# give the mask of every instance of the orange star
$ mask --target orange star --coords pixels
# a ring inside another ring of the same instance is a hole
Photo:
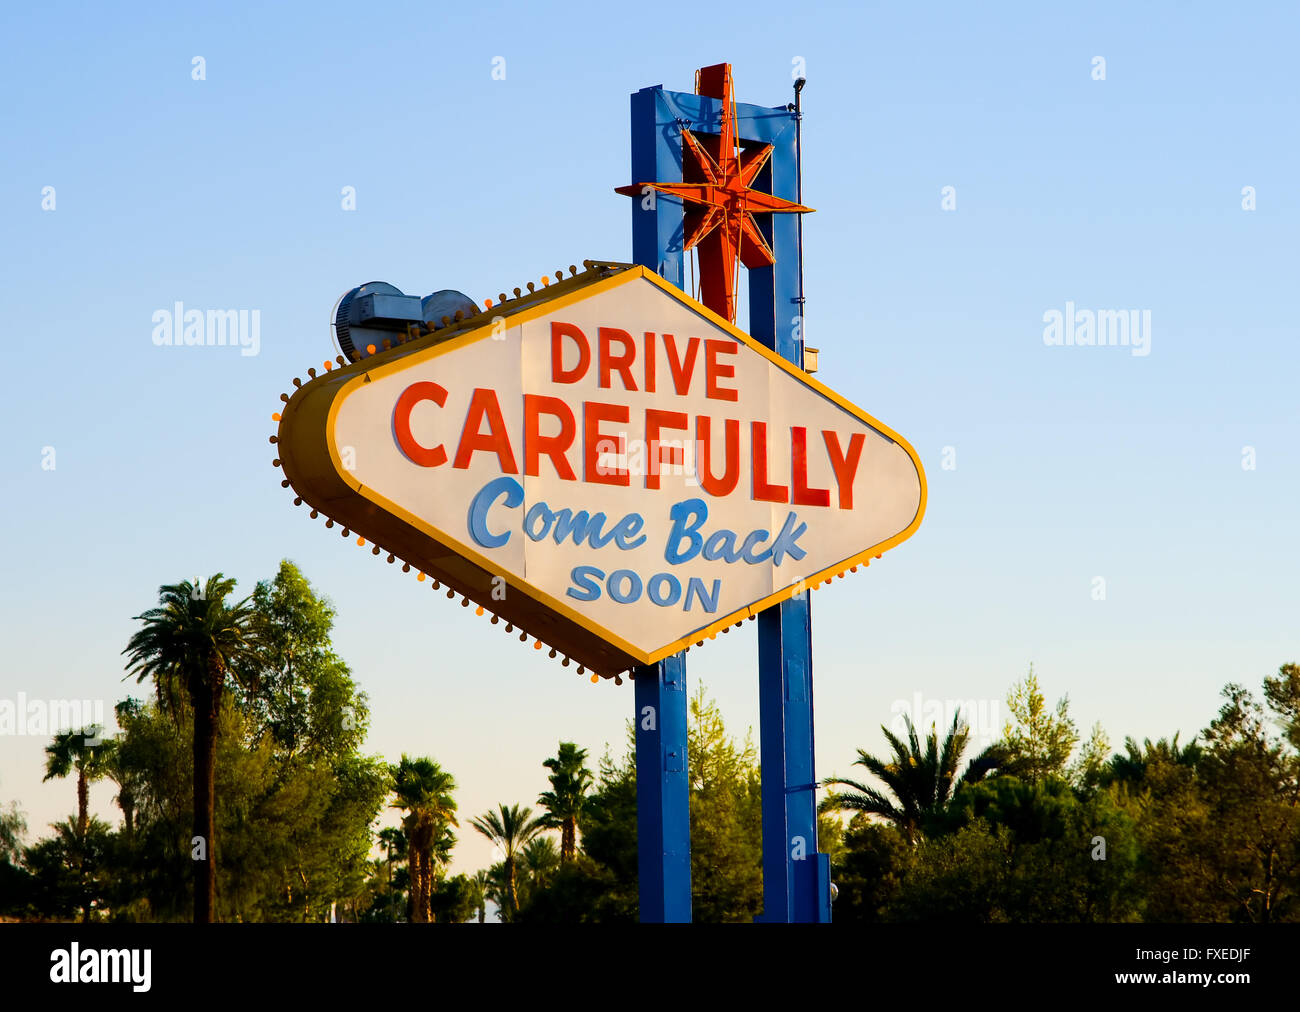
[[[699,247],[702,301],[707,307],[734,324],[736,317],[736,275],[739,262],[749,269],[773,265],[775,257],[753,217],[757,213],[803,213],[813,209],[753,188],[752,183],[771,157],[772,145],[744,148],[739,147],[730,64],[721,64],[701,69],[697,76],[697,94],[722,100],[724,110],[720,135],[698,134],[683,129],[683,183],[648,182],[617,188],[616,192],[640,198],[646,187],[682,198],[688,204],[684,224],[684,250]]]

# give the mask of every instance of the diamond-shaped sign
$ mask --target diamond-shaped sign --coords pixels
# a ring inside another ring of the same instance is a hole
[[[907,441],[643,267],[597,269],[314,379],[295,393],[284,410],[279,436],[284,471],[302,499],[353,534],[404,561],[514,630],[605,676],[657,661],[867,560],[911,536],[925,512],[925,484],[921,463]]]

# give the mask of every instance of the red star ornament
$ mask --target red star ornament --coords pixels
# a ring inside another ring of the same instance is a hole
[[[699,134],[683,129],[683,183],[645,182],[617,188],[618,193],[641,198],[646,187],[682,198],[687,205],[684,223],[684,250],[698,247],[702,303],[731,323],[736,321],[737,265],[741,263],[748,269],[771,266],[776,260],[753,215],[760,213],[805,213],[813,209],[754,188],[752,184],[770,158],[772,145],[744,147],[739,146],[730,64],[720,64],[701,69],[697,75],[697,94],[723,101],[721,134]]]

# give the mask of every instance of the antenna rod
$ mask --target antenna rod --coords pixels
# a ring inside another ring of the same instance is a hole
[[[799,212],[797,219],[799,261],[798,268],[798,296],[800,328],[799,355],[799,366],[803,367],[804,334],[806,329],[804,279],[803,240],[803,212]],[[796,127],[796,202],[802,205],[803,201],[802,194],[801,112],[801,92],[806,83],[806,78],[800,76],[794,83],[795,100],[794,108]]]

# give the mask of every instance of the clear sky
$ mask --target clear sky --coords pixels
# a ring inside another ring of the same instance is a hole
[[[877,752],[899,701],[975,700],[990,714],[1033,662],[1051,699],[1067,694],[1081,731],[1100,720],[1112,739],[1194,733],[1213,717],[1224,682],[1258,682],[1300,653],[1296,274],[1300,147],[1295,8],[1288,4],[831,5],[758,2],[737,6],[270,4],[5,5],[0,199],[9,376],[2,411],[6,533],[0,589],[0,698],[122,698],[122,648],[160,584],[224,570],[247,592],[288,556],[338,608],[335,644],[371,698],[370,751],[432,755],[455,775],[462,814],[536,798],[558,739],[621,750],[633,692],[562,668],[295,511],[271,464],[271,416],[291,378],[334,354],[326,322],[338,295],[379,278],[417,295],[452,287],[480,299],[586,258],[630,257],[629,165],[628,94],[651,83],[689,92],[698,66],[731,61],[740,102],[787,103],[797,59],[805,66],[807,342],[821,349],[821,379],[909,439],[925,461],[931,498],[920,532],[881,561],[813,597],[818,775],[847,774],[858,746]],[[738,734],[757,724],[756,643],[753,625],[689,655],[688,680],[705,684]],[[188,307],[260,310],[261,351],[154,346],[152,314],[180,301]],[[0,801],[19,800],[35,836],[74,807],[71,783],[41,784],[44,737],[0,736]],[[1044,314],[1075,308],[1150,311],[1149,355],[1123,347],[1046,346]],[[466,828],[454,856],[458,871],[487,865],[491,847]],[[94,810],[116,821],[111,784],[92,787]]]

